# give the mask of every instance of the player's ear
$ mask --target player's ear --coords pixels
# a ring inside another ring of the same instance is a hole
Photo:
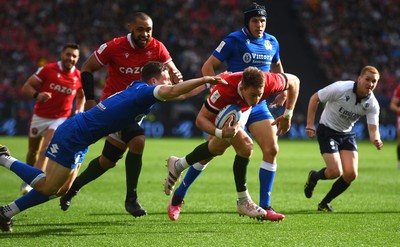
[[[151,86],[153,86],[158,84],[158,80],[154,77],[152,77],[146,82]]]

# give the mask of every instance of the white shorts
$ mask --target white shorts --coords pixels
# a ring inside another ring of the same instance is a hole
[[[241,116],[239,120],[239,123],[242,128],[245,129],[246,123],[247,123],[252,110],[252,107],[249,108],[249,109],[241,113]]]
[[[65,117],[54,119],[43,118],[38,116],[35,113],[32,117],[29,128],[29,132],[28,136],[33,138],[35,137],[42,136],[44,132],[48,129],[51,129],[56,130],[58,126],[62,124],[67,118],[68,117]]]
[[[128,144],[124,142],[121,137],[121,131],[117,131],[119,132],[115,132],[108,135],[108,136],[117,141],[123,144],[127,145]]]

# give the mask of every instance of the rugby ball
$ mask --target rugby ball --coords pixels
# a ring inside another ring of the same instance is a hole
[[[221,109],[219,113],[217,115],[215,121],[215,126],[220,129],[222,129],[226,122],[229,118],[231,116],[233,116],[233,120],[232,124],[234,124],[238,122],[241,116],[241,109],[238,105],[232,104],[230,104]]]

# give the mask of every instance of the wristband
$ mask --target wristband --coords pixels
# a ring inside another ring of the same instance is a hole
[[[221,139],[223,138],[222,135],[222,129],[216,128],[215,131],[215,136]]]
[[[210,88],[210,84],[209,83],[205,83],[204,86],[204,90],[206,90]]]
[[[293,109],[285,109],[285,110],[283,114],[283,118],[287,119],[291,119],[293,115]]]
[[[39,92],[35,92],[33,95],[33,99],[37,99],[37,98],[39,94]]]

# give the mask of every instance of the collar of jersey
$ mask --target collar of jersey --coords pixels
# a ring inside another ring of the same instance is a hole
[[[363,99],[367,99],[372,95],[370,94],[365,97],[361,98],[358,97],[357,92],[357,82],[354,82],[353,91],[353,92],[356,96],[356,100],[355,104],[357,105],[359,102],[360,104]]]

